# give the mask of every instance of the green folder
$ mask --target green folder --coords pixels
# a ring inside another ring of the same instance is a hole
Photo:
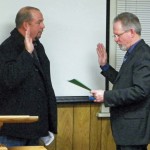
[[[76,79],[72,79],[72,80],[67,81],[71,83],[72,83],[87,90],[90,91],[91,91],[91,89]]]

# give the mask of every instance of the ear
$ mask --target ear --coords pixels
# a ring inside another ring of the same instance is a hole
[[[29,24],[28,22],[23,22],[23,26],[26,32],[27,28],[28,30]]]
[[[135,30],[136,29],[131,28],[130,30],[132,38],[133,37],[134,37],[136,33]]]

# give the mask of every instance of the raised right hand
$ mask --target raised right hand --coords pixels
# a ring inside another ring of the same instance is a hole
[[[34,49],[33,41],[30,35],[30,27],[28,26],[26,31],[25,32],[25,40],[24,41],[25,45],[25,49],[30,53],[32,53]]]
[[[98,43],[97,46],[97,50],[96,48],[98,56],[98,61],[100,66],[105,66],[103,65],[107,64],[107,53],[105,48],[103,44],[102,43]]]

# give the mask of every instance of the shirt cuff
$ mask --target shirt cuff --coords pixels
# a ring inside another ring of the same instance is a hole
[[[107,71],[109,68],[109,64],[105,64],[107,65],[101,66],[99,67],[103,70],[101,71]]]

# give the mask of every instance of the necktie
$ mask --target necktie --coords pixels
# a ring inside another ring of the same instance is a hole
[[[38,60],[39,63],[39,59],[35,48],[33,52],[32,51],[33,57],[34,58],[37,60]]]
[[[39,61],[39,60],[36,49],[37,45],[37,43],[35,42],[33,42],[34,48],[33,53],[32,51],[33,57],[34,58]]]
[[[129,55],[129,52],[127,51],[123,59],[123,61],[124,63],[127,59]]]

